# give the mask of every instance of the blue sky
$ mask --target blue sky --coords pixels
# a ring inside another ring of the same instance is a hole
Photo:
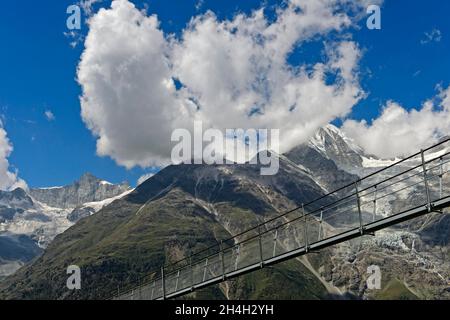
[[[0,111],[5,129],[14,148],[9,160],[12,170],[18,169],[20,177],[32,187],[68,184],[87,171],[112,182],[127,180],[133,185],[142,174],[153,170],[136,167],[128,170],[108,157],[96,156],[96,140],[81,119],[79,98],[81,90],[76,80],[76,70],[84,44],[79,44],[75,49],[70,46],[70,39],[64,36],[66,29],[66,9],[73,1],[37,1],[26,0],[18,2],[7,1],[1,4],[0,25],[0,35],[2,42],[0,53]],[[370,30],[365,27],[365,18],[359,22],[360,29],[351,29],[352,38],[358,42],[364,53],[360,65],[362,86],[369,95],[353,108],[350,118],[370,120],[378,116],[383,105],[388,100],[394,100],[406,108],[419,107],[424,101],[438,94],[436,84],[446,88],[450,83],[450,2],[441,0],[421,1],[404,1],[386,0],[382,8],[382,30]],[[237,12],[247,12],[262,5],[260,1],[203,1],[200,6],[198,1],[184,0],[162,1],[148,1],[148,12],[157,14],[163,30],[168,33],[180,33],[192,17],[209,9],[216,13],[219,18],[230,18]],[[319,39],[294,51],[289,61],[293,64],[305,62],[322,53],[322,43]],[[440,39],[427,41],[425,33],[440,30]],[[43,113],[49,109],[56,117],[50,122]],[[147,1],[132,1],[140,8]],[[277,1],[266,2],[266,6],[277,5]],[[82,33],[88,32],[87,26],[83,24]],[[98,6],[107,6],[107,0]]]

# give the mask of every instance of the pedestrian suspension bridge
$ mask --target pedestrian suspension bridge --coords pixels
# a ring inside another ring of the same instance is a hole
[[[445,214],[443,210],[450,206],[450,138],[372,173],[352,183],[301,206],[270,219],[252,228],[175,263],[162,266],[160,270],[150,274],[132,287],[114,293],[112,299],[125,300],[160,300],[178,297],[199,289],[272,265],[349,240],[366,235],[373,235],[377,231],[430,213]]]

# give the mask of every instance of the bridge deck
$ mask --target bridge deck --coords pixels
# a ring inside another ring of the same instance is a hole
[[[429,213],[427,206],[420,206],[420,207],[400,213],[378,221],[364,225],[363,235],[358,227],[331,237],[311,244],[306,251],[305,246],[296,250],[291,251],[276,257],[263,261],[263,264],[257,263],[230,273],[226,273],[224,277],[220,276],[198,284],[192,287],[166,295],[166,299],[175,298],[186,294],[192,291],[212,285],[217,284],[227,279],[229,279],[260,269],[265,266],[273,265],[305,254],[311,251],[318,250],[365,235],[373,233],[377,231],[402,222],[424,215]],[[433,203],[433,210],[441,210],[450,206],[450,196]]]

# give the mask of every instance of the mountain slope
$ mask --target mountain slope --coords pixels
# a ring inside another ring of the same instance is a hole
[[[128,184],[113,185],[98,179],[87,173],[78,181],[71,185],[64,187],[40,189],[33,189],[28,192],[19,188],[12,191],[0,191],[0,238],[2,245],[0,245],[0,279],[15,272],[20,267],[41,253],[44,248],[51,242],[56,235],[61,233],[80,219],[97,211],[125,192],[129,192]],[[86,200],[102,200],[94,202],[82,203]],[[43,203],[33,196],[37,196]]]
[[[328,158],[316,149],[308,145],[300,145],[287,153],[286,156],[288,158],[296,164],[307,168],[316,181],[322,185],[329,193],[341,187],[349,184],[359,179],[358,175],[351,174],[339,168],[334,161]]]
[[[243,165],[221,166],[189,165],[169,166],[138,187],[130,194],[113,202],[95,214],[83,219],[63,233],[57,236],[42,256],[29,266],[23,268],[0,284],[0,298],[47,298],[54,299],[103,297],[116,289],[118,285],[124,285],[156,269],[164,262],[179,260],[190,253],[215,244],[220,240],[225,239],[254,225],[263,218],[272,216],[281,210],[322,195],[324,190],[313,181],[307,173],[295,168],[282,160],[279,175],[275,177],[263,177],[259,175],[259,167]],[[79,265],[83,271],[84,290],[74,292],[65,289],[66,269],[69,264]],[[314,279],[305,268],[300,270],[297,264],[279,269],[281,278],[288,283],[292,273]],[[327,293],[318,279],[311,281],[312,287],[322,288],[316,292],[319,297]],[[241,282],[236,289],[236,296],[251,284]]]

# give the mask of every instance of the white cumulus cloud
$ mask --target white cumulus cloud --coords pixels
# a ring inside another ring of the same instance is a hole
[[[93,6],[98,3],[102,2],[104,0],[80,0],[78,4],[80,5],[86,15],[86,16],[90,17],[94,13],[93,10]]]
[[[55,120],[55,116],[53,112],[50,110],[46,110],[44,113],[45,116],[48,121],[52,121]]]
[[[445,90],[442,90],[438,97],[426,101],[420,108],[416,109],[407,110],[396,102],[390,101],[387,103],[379,117],[375,119],[369,124],[366,120],[361,121],[349,120],[345,121],[342,127],[343,131],[350,137],[354,139],[367,152],[383,158],[389,158],[399,156],[404,156],[416,152],[420,149],[431,145],[438,142],[441,138],[450,134],[450,87]]]
[[[426,44],[432,42],[440,42],[442,38],[442,32],[438,29],[434,28],[432,31],[424,33],[424,37],[421,41],[421,44]]]
[[[23,180],[19,178],[17,172],[11,172],[9,168],[10,166],[8,158],[13,150],[13,148],[7,136],[7,134],[3,127],[0,121],[0,190],[13,190],[16,188],[20,187],[27,190],[27,184]]]
[[[192,128],[194,120],[202,120],[206,127],[225,128],[257,128],[280,129],[280,151],[284,152],[304,141],[320,127],[339,117],[344,117],[364,95],[358,80],[358,64],[361,53],[357,44],[349,40],[326,42],[325,57],[318,56],[316,64],[293,67],[287,63],[287,57],[298,46],[309,40],[346,30],[352,24],[351,19],[341,8],[350,1],[343,0],[290,0],[285,8],[279,8],[275,21],[268,21],[261,8],[248,15],[239,14],[230,20],[220,20],[211,12],[194,17],[179,38],[163,33],[156,15],[148,16],[127,0],[115,0],[108,9],[101,9],[89,19],[89,30],[78,70],[78,80],[82,88],[82,119],[97,138],[97,153],[102,156],[110,156],[118,163],[127,167],[167,164],[172,146],[170,139],[172,131],[177,128]],[[183,85],[179,89],[175,83]]]

